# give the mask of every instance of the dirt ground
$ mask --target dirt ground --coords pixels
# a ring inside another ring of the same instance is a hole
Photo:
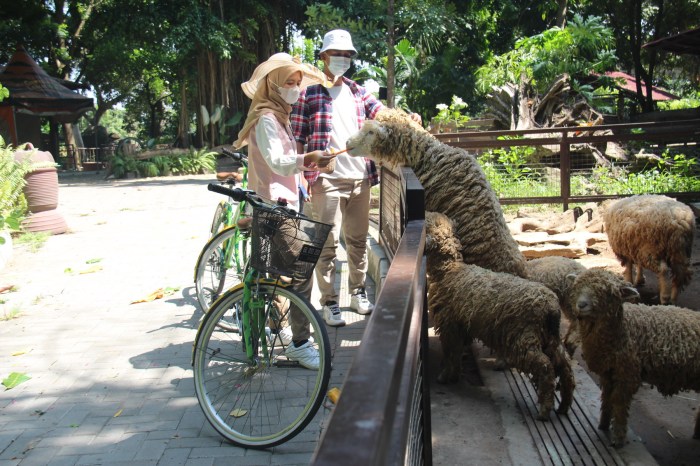
[[[700,464],[700,441],[692,438],[695,416],[699,407],[700,393],[692,391],[665,398],[654,389],[644,384],[635,395],[630,412],[629,426],[635,434],[641,438],[650,454],[654,457],[660,466],[688,466]],[[677,304],[700,312],[700,228],[696,228],[696,234],[691,262],[693,273],[693,278],[689,286],[682,291]],[[621,273],[623,270],[616,259],[608,244],[605,242],[594,245],[594,249],[589,249],[587,255],[579,259],[586,267],[602,266]],[[653,273],[645,271],[646,283],[638,289],[645,304],[659,304],[657,281]],[[584,368],[585,366],[578,349],[575,356]],[[591,373],[591,377],[597,381],[595,375]]]

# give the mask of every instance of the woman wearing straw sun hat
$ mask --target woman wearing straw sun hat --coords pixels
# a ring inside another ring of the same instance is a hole
[[[243,91],[252,101],[245,123],[233,145],[237,148],[249,145],[249,187],[265,198],[273,200],[284,199],[292,208],[299,209],[299,187],[303,170],[325,168],[334,157],[319,149],[305,154],[297,154],[295,141],[291,132],[290,117],[292,106],[297,100],[301,90],[311,84],[323,83],[325,78],[322,72],[313,66],[301,63],[299,59],[286,53],[277,53],[256,67],[250,80],[241,84]]]
[[[321,71],[286,53],[277,53],[256,67],[250,80],[241,84],[243,91],[252,101],[247,118],[233,146],[238,149],[248,144],[249,173],[248,186],[262,197],[272,200],[284,199],[292,208],[299,209],[299,189],[302,171],[325,169],[334,157],[320,149],[304,154],[297,154],[295,141],[291,129],[289,119],[292,107],[298,98],[302,88],[314,83],[323,83],[326,79]],[[310,340],[310,328],[308,320],[293,308],[290,311],[291,335],[280,332],[282,340],[285,344],[289,343],[285,353],[289,359],[297,361],[308,369],[318,369],[319,361],[318,352]],[[313,282],[312,278],[294,283],[294,288],[307,298],[310,298]]]

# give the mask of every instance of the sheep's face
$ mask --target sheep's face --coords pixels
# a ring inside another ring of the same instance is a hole
[[[370,158],[374,158],[378,144],[377,141],[382,137],[386,138],[386,130],[378,122],[371,120],[366,120],[361,129],[347,140],[346,145],[349,155]]]
[[[570,287],[570,301],[581,319],[600,317],[604,315],[620,315],[622,310],[622,302],[631,301],[639,298],[639,294],[635,288],[615,274],[605,270],[593,268],[580,273],[567,275]]]

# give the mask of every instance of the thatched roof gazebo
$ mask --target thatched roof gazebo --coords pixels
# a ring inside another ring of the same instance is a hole
[[[15,52],[6,65],[0,69],[0,84],[9,90],[10,96],[0,103],[0,133],[7,142],[16,145],[30,141],[35,147],[52,152],[56,157],[58,154],[58,138],[57,129],[59,124],[75,122],[81,115],[94,107],[93,99],[72,91],[69,87],[72,83],[49,76],[33,59],[22,46],[18,46]],[[48,146],[41,140],[41,118],[48,118],[51,124],[51,140]]]

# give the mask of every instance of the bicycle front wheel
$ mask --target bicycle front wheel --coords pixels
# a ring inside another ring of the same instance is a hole
[[[224,292],[238,284],[242,281],[249,254],[250,243],[248,233],[241,230],[234,226],[219,232],[206,243],[197,260],[195,267],[195,284],[197,299],[201,309],[206,313],[213,302]]]
[[[254,355],[250,359],[241,335],[241,329],[225,331],[219,323],[222,318],[229,321],[235,316],[241,317],[244,291],[242,285],[228,292],[215,302],[199,328],[193,351],[195,391],[201,408],[210,424],[227,440],[240,447],[260,449],[282,444],[302,431],[314,417],[325,397],[331,370],[330,344],[324,323],[308,301],[293,291],[275,285],[259,284],[259,296],[265,299],[265,330],[253,341]],[[319,352],[319,370],[307,369],[283,356],[288,344],[283,336],[289,324],[289,311],[297,309],[310,323],[311,343]]]

